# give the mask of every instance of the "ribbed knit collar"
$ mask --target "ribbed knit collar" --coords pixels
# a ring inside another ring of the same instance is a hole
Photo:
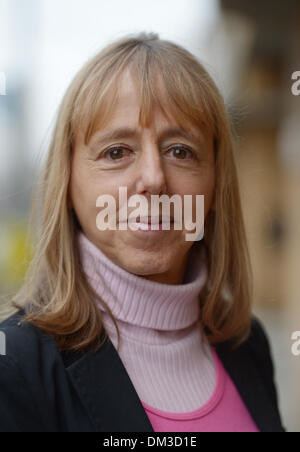
[[[199,309],[198,296],[206,283],[207,275],[207,267],[193,247],[190,250],[183,284],[173,285],[155,282],[129,272],[116,264],[101,250],[87,238],[83,231],[78,231],[78,241],[81,263],[91,285],[96,292],[109,306],[115,318],[133,325],[159,330],[169,331],[183,329],[195,323],[199,317]],[[102,305],[98,306],[103,309]]]

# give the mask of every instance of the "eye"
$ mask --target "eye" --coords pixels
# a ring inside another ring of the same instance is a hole
[[[124,157],[124,151],[130,152],[130,150],[120,146],[116,147],[112,147],[106,150],[103,154],[103,156],[109,160],[113,161],[120,160]]]
[[[190,149],[184,146],[180,145],[181,146],[174,146],[167,151],[170,152],[174,152],[173,156],[174,155],[178,160],[186,160],[190,158],[194,160],[195,156],[194,152]]]

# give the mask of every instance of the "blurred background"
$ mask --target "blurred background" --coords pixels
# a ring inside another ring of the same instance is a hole
[[[109,42],[129,32],[153,31],[186,47],[202,61],[220,88],[235,126],[237,145],[237,159],[244,212],[254,274],[254,311],[262,321],[270,339],[276,371],[275,376],[283,422],[289,431],[300,431],[300,358],[291,354],[291,334],[300,329],[300,97],[292,94],[292,73],[300,70],[300,2],[295,0],[175,0],[126,0],[109,0],[0,0],[0,294],[13,293],[21,284],[27,267],[24,259],[26,232],[30,204],[37,177],[37,165],[44,158],[60,100],[72,78],[86,60]]]

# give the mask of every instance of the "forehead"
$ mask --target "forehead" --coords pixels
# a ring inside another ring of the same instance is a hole
[[[118,99],[121,103],[132,100],[134,101],[138,101],[140,100],[140,96],[138,94],[138,88],[132,75],[132,72],[127,68],[119,75],[118,80],[118,85],[117,89],[118,93]]]
[[[120,75],[117,86],[115,101],[110,113],[107,117],[105,122],[99,123],[94,132],[93,136],[106,132],[113,131],[117,129],[122,129],[141,130],[146,126],[158,132],[161,130],[173,130],[174,134],[179,131],[178,136],[181,130],[187,133],[191,132],[195,137],[202,138],[205,132],[203,123],[197,127],[182,116],[180,121],[174,115],[167,100],[166,91],[162,81],[159,77],[156,78],[155,83],[160,94],[159,103],[154,100],[156,99],[151,99],[151,112],[147,120],[147,126],[141,120],[142,99],[143,95],[141,91],[140,87],[132,75],[131,71],[127,69]]]
[[[110,115],[107,115],[106,124],[112,125],[120,123],[125,123],[129,126],[137,126],[141,124],[142,128],[144,125],[141,119],[141,111],[145,106],[149,107],[149,103],[151,103],[151,114],[148,115],[148,123],[154,123],[158,120],[163,123],[175,123],[175,121],[170,110],[168,107],[162,108],[163,104],[167,105],[164,86],[158,78],[155,82],[160,93],[160,105],[153,99],[148,99],[148,103],[145,99],[145,93],[142,92],[142,85],[132,76],[132,71],[127,68],[119,76],[116,85],[115,93],[115,98],[110,111]]]
[[[114,128],[129,128],[142,129],[148,127],[160,128],[177,126],[186,131],[193,131],[195,135],[200,134],[210,140],[215,134],[215,121],[212,108],[205,94],[203,83],[190,78],[186,75],[186,83],[182,85],[182,77],[172,81],[169,74],[153,65],[146,69],[143,64],[136,67],[131,65],[113,72],[100,82],[91,83],[90,88],[82,96],[77,103],[72,124],[73,148],[82,136],[84,145],[89,145],[92,138],[101,131]]]

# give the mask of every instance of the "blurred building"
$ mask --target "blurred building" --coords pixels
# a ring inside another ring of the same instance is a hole
[[[30,155],[31,132],[32,128],[29,114],[33,100],[32,95],[32,74],[35,68],[38,20],[38,0],[32,0],[26,3],[15,0],[6,1],[0,0],[0,71],[5,75],[5,92],[0,97],[0,227],[0,243],[1,247],[0,260],[0,293],[9,293],[14,290],[20,285],[26,269],[25,252],[28,214],[33,185],[33,170]],[[28,251],[30,254],[30,243]]]
[[[236,131],[237,157],[243,204],[254,274],[254,310],[262,320],[270,336],[275,362],[281,409],[286,426],[292,430],[300,432],[300,359],[291,354],[291,333],[300,330],[300,236],[300,97],[292,96],[292,73],[300,69],[299,47],[300,39],[300,2],[292,0],[283,2],[267,0],[261,1],[221,0],[222,18],[219,24],[228,43],[235,42],[228,49],[228,53],[237,48],[237,69],[230,82],[232,90],[228,103]],[[235,59],[232,54],[230,60]]]

